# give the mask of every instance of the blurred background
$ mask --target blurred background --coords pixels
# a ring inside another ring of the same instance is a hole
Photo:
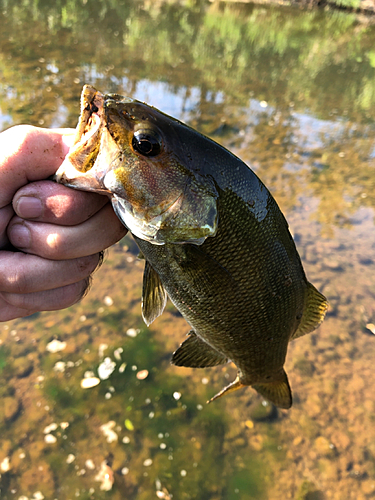
[[[330,309],[321,329],[290,344],[286,367],[294,394],[294,405],[290,411],[278,410],[248,388],[208,405],[204,404],[236,374],[234,366],[198,370],[170,367],[169,358],[190,328],[169,302],[164,315],[147,329],[141,319],[141,290],[143,262],[137,259],[138,249],[128,236],[109,251],[104,265],[96,274],[91,292],[80,304],[60,312],[43,313],[0,325],[0,498],[5,500],[94,499],[295,500],[362,500],[375,498],[375,387],[373,366],[375,354],[375,233],[374,229],[375,183],[375,29],[371,18],[339,10],[311,10],[236,2],[103,0],[0,0],[0,130],[23,122],[44,127],[76,127],[81,89],[86,82],[105,92],[114,92],[140,99],[185,122],[224,145],[247,162],[271,190],[289,222],[308,277],[329,299]],[[85,389],[97,377],[100,384]]]

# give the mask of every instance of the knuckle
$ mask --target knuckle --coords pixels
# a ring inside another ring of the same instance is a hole
[[[92,274],[101,264],[101,260],[102,260],[101,256],[102,252],[83,257],[77,259],[76,263],[78,275],[86,278]]]

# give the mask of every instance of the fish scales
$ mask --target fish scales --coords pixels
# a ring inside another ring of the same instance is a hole
[[[266,187],[251,169],[229,151],[186,125],[145,104],[127,97],[116,95],[105,95],[86,85],[81,96],[81,114],[75,144],[56,175],[56,180],[74,188],[106,193],[111,199],[115,212],[132,234],[146,260],[142,296],[142,312],[147,325],[162,313],[168,296],[191,326],[189,334],[172,356],[172,362],[178,366],[201,367],[215,366],[232,361],[238,368],[237,378],[212,399],[248,385],[279,407],[289,408],[293,402],[286,373],[283,368],[289,341],[312,331],[322,322],[327,308],[327,301],[307,280],[296,247],[288,229],[288,225],[276,202]]]

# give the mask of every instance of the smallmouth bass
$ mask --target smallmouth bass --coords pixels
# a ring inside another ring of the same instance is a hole
[[[323,320],[328,306],[326,298],[307,281],[296,247],[285,219],[272,195],[250,168],[228,150],[179,121],[144,103],[115,94],[103,95],[91,86],[84,86],[81,98],[81,115],[74,144],[55,176],[57,181],[73,188],[103,193],[110,197],[116,214],[132,234],[145,259],[142,298],[142,313],[147,326],[161,314],[168,296],[192,328],[189,334],[172,356],[172,364],[194,368],[217,366],[231,361],[237,366],[238,372],[236,379],[210,400],[248,385],[277,406],[288,409],[293,403],[288,379],[283,367],[289,342],[314,330]]]

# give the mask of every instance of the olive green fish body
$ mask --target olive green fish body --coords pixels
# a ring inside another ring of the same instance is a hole
[[[149,324],[162,313],[168,296],[192,327],[189,335],[172,356],[172,363],[180,366],[199,367],[215,366],[232,361],[239,368],[236,380],[213,398],[250,384],[262,395],[280,407],[289,408],[292,403],[290,387],[283,367],[289,341],[313,330],[321,323],[327,308],[327,301],[306,279],[300,259],[284,217],[269,191],[250,168],[226,149],[182,123],[143,103],[117,95],[104,95],[86,85],[81,98],[81,115],[74,146],[56,175],[58,181],[75,188],[105,193],[111,198],[115,212],[134,237],[146,261],[143,284],[142,311],[145,322]]]
[[[238,186],[234,185],[223,190],[218,187],[219,228],[215,237],[206,239],[202,246],[167,244],[159,247],[136,238],[137,243],[146,259],[159,276],[171,300],[189,323],[196,334],[227,359],[233,361],[240,370],[240,380],[243,385],[250,385],[278,378],[283,369],[289,340],[297,329],[302,317],[307,283],[303,269],[284,217],[266,188],[246,165],[223,150],[221,159],[222,168],[240,168],[240,179],[245,178],[250,189],[239,195],[235,191]],[[194,367],[194,361],[188,354],[183,360],[173,360],[177,364]]]

